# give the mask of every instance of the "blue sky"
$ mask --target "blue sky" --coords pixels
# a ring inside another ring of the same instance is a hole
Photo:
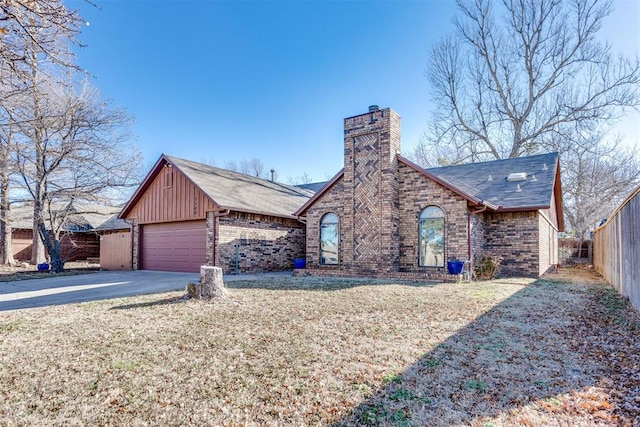
[[[94,84],[116,105],[129,111],[136,119],[133,132],[147,164],[153,164],[162,153],[223,166],[226,161],[259,158],[268,169],[275,168],[280,181],[306,173],[315,181],[327,180],[342,167],[342,118],[364,113],[371,104],[394,108],[402,117],[402,152],[411,151],[427,127],[430,106],[427,83],[424,75],[429,48],[452,29],[451,19],[456,11],[454,0],[406,1],[192,1],[95,0],[99,10],[79,0],[66,0],[67,6],[79,10],[88,23],[79,39],[88,46],[78,51],[78,62],[94,76]],[[616,10],[603,30],[603,35],[619,50],[629,53],[640,53],[640,3],[635,0],[615,0]],[[628,120],[621,128],[637,145],[640,129],[637,113],[634,121]]]

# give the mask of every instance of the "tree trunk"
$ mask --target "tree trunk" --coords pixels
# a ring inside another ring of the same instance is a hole
[[[48,253],[51,260],[51,270],[57,273],[64,271],[64,262],[62,258],[61,244],[58,236],[52,236],[50,232],[46,228],[44,222],[38,222],[38,228],[39,232],[38,234],[41,238],[43,243],[46,248]]]
[[[41,223],[44,228],[44,224],[39,218],[42,212],[42,207],[36,207],[40,204],[37,202],[34,203],[33,230],[32,245],[32,252],[31,257],[30,264],[34,265],[42,263],[46,261],[45,250],[43,245],[43,241],[41,237],[40,226]]]
[[[9,162],[11,142],[11,133],[9,133],[5,144],[2,148],[2,157],[0,160],[0,237],[1,241],[0,248],[0,263],[6,265],[10,265],[14,264],[12,245],[12,231],[10,223],[9,182]]]

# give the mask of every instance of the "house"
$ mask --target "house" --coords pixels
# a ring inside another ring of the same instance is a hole
[[[503,274],[538,277],[557,263],[557,232],[564,230],[558,153],[429,169],[420,168],[400,154],[400,116],[391,109],[379,109],[373,106],[368,113],[344,119],[344,168],[293,214],[306,223],[306,273],[318,275],[351,276],[389,276],[409,278],[421,278],[444,273],[447,260],[479,261],[484,255],[502,258]]]
[[[95,230],[109,218],[118,212],[122,208],[75,201],[70,203],[54,204],[49,213],[55,216],[54,223],[61,228],[60,239],[62,250],[62,257],[65,262],[98,258],[99,254],[99,236]],[[32,256],[33,226],[33,207],[30,203],[12,207],[10,214],[10,224],[12,228],[12,249],[14,259],[20,261],[29,261]],[[48,220],[45,225],[50,225]]]
[[[293,258],[306,258],[305,274],[343,276],[383,276],[405,278],[426,278],[445,274],[448,260],[462,260],[473,263],[485,256],[501,257],[503,274],[538,277],[557,263],[557,232],[563,230],[560,172],[557,153],[488,162],[427,169],[420,168],[400,154],[400,116],[392,110],[374,107],[367,113],[344,119],[344,167],[330,182],[296,186],[285,185],[166,155],[161,156],[118,217],[127,221],[114,235],[122,242],[128,238],[132,244],[115,243],[114,247],[131,254],[131,268],[173,271],[198,271],[201,265],[217,265],[226,273],[286,270],[293,268]],[[131,233],[125,239],[118,233]]]
[[[225,273],[287,270],[293,268],[295,258],[305,257],[305,225],[292,214],[314,195],[312,190],[278,183],[166,155],[162,155],[119,215],[131,225],[131,253],[133,269],[171,271],[199,272],[201,265],[214,265],[222,267]]]

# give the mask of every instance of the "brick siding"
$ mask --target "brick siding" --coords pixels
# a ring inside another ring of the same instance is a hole
[[[485,254],[493,256],[498,256],[502,258],[501,274],[509,276],[517,276],[538,277],[540,273],[539,248],[539,219],[537,210],[528,212],[490,213],[485,213],[486,233]]]
[[[236,270],[236,259],[238,273],[280,271],[293,269],[294,258],[304,258],[305,244],[305,229],[303,224],[296,220],[238,212],[232,212],[229,216],[216,217],[216,260],[215,265],[221,267],[225,274],[233,274]]]
[[[429,206],[436,206],[443,210],[445,217],[445,260],[466,260],[468,256],[467,215],[467,204],[466,200],[449,190],[430,180],[423,175],[400,163],[399,168],[399,180],[400,184],[399,207],[400,233],[399,241],[400,253],[400,271],[411,272],[443,272],[446,268],[424,267],[419,267],[419,237],[418,233],[419,217],[423,209]]]

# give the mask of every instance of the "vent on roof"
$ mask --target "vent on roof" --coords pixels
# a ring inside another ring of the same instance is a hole
[[[493,180],[492,175],[489,175],[488,177],[488,181],[492,181]]]
[[[543,170],[547,170],[548,168],[546,163],[544,163],[543,166]]]
[[[526,178],[527,174],[525,172],[521,172],[519,173],[512,173],[508,175],[507,180],[511,182],[516,181],[522,181],[526,180]]]

